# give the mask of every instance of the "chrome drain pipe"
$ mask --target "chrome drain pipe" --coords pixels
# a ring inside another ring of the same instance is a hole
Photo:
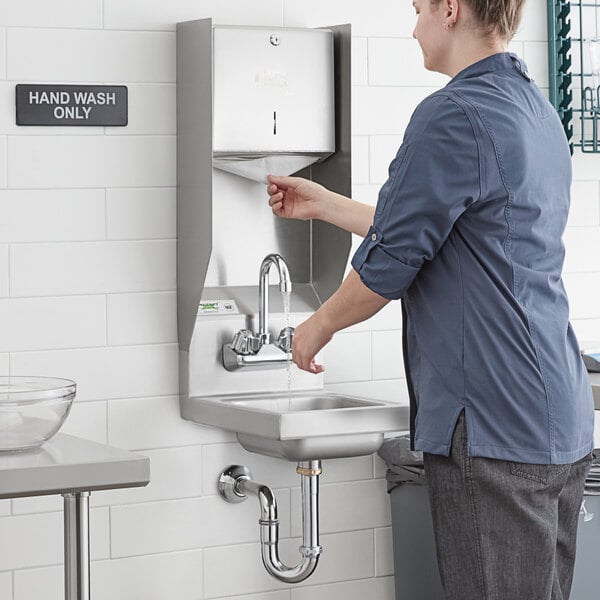
[[[318,477],[322,472],[320,460],[299,462],[296,471],[301,477],[303,540],[299,549],[301,557],[300,563],[293,567],[284,566],[279,557],[279,524],[276,501],[273,491],[266,485],[254,481],[248,469],[240,465],[232,465],[221,473],[218,484],[219,493],[228,502],[241,502],[247,499],[249,492],[258,496],[261,514],[259,521],[261,533],[261,551],[263,563],[267,571],[278,580],[288,583],[296,583],[306,579],[315,571],[322,548],[319,544],[318,517]]]

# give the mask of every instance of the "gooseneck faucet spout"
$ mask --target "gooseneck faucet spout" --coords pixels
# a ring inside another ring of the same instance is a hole
[[[248,329],[242,329],[235,333],[231,342],[224,345],[222,349],[222,361],[225,369],[232,371],[242,368],[269,369],[286,367],[291,357],[292,339],[295,328],[288,326],[281,330],[275,342],[271,343],[271,335],[269,331],[268,318],[269,273],[272,266],[276,265],[279,276],[279,287],[288,311],[292,283],[286,262],[279,254],[273,253],[266,256],[260,265],[259,286],[259,329],[257,334]]]
[[[281,255],[273,253],[266,256],[263,260],[260,267],[259,284],[259,339],[262,344],[271,344],[271,337],[268,328],[268,295],[269,273],[272,266],[275,265],[278,271],[280,283],[280,291],[283,293],[289,293],[292,289],[292,284],[287,264]]]

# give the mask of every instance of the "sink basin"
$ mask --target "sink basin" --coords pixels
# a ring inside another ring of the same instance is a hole
[[[189,397],[181,399],[181,414],[185,419],[235,432],[240,443],[246,450],[295,462],[367,455],[376,451],[383,441],[384,433],[390,431],[405,431],[409,426],[409,407],[379,400],[373,400],[320,390],[312,391],[276,392]]]

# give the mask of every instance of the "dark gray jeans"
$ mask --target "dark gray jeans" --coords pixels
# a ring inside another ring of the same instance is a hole
[[[440,575],[447,600],[568,600],[573,576],[578,518],[584,490],[585,478],[591,462],[591,456],[568,465],[539,465],[467,456],[467,439],[464,412],[458,422],[453,436],[451,455],[447,457],[424,453],[424,460],[432,511]]]

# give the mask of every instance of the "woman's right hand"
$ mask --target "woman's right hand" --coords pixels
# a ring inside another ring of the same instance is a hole
[[[330,192],[324,187],[317,183],[299,177],[277,176],[269,175],[267,191],[269,195],[269,203],[273,213],[277,216],[285,218],[306,220],[320,217],[324,202]]]

